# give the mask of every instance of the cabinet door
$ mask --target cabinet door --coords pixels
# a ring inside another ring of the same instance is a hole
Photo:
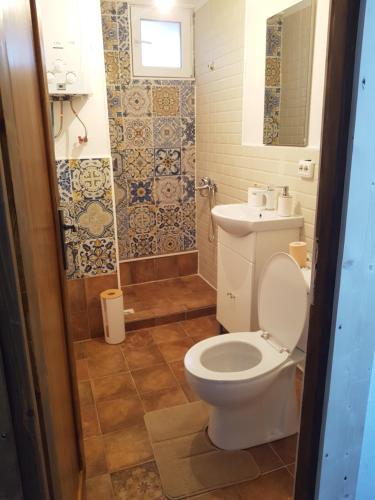
[[[217,319],[229,332],[244,331],[250,331],[251,317],[251,311],[253,280],[253,264],[242,257],[225,246],[218,244],[218,282],[217,305]]]

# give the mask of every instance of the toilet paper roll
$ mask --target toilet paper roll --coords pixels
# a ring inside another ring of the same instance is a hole
[[[297,262],[299,264],[301,268],[306,267],[307,261],[307,247],[305,242],[291,242],[289,245],[289,253]]]
[[[124,310],[123,303],[123,292],[119,289],[111,289],[100,293],[101,306],[102,310],[103,324],[105,341],[110,344],[117,344],[122,342],[125,338]]]

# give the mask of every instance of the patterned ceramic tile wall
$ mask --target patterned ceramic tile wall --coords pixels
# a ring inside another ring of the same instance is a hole
[[[116,212],[120,260],[188,251],[196,248],[195,180],[195,82],[183,80],[137,80],[131,78],[129,34],[129,10],[126,2],[102,0],[103,41],[105,58],[111,145],[115,185]]]
[[[116,258],[112,191],[110,169],[110,159],[89,159],[57,160],[57,170],[60,199],[60,205],[64,213],[66,253],[68,266],[67,279],[73,279],[112,273],[116,271]]]
[[[267,21],[266,54],[265,96],[264,129],[264,144],[276,145],[279,144],[280,114],[281,80],[281,63],[282,41],[282,20],[279,16],[275,16]]]

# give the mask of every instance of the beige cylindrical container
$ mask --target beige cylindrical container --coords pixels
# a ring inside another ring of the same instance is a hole
[[[302,268],[306,267],[307,263],[307,247],[306,242],[291,242],[289,245],[289,253],[297,262],[300,266]]]
[[[123,298],[123,292],[119,289],[109,289],[100,294],[104,333],[105,341],[110,344],[117,344],[123,342],[125,339],[125,330]]]
[[[277,212],[279,216],[284,217],[289,217],[292,215],[293,201],[292,197],[290,196],[285,196],[281,195],[279,198]]]
[[[264,198],[265,188],[251,187],[249,188],[248,189],[248,203],[250,207],[263,207],[265,203],[265,196]]]

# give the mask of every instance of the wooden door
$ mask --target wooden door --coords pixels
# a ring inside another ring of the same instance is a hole
[[[12,194],[11,214],[18,270],[22,286],[22,303],[32,362],[32,373],[35,389],[49,482],[50,498],[71,500],[77,498],[80,478],[80,457],[74,415],[71,379],[63,307],[61,269],[61,252],[58,234],[58,225],[53,198],[54,185],[51,176],[51,153],[53,149],[48,122],[45,111],[45,88],[39,48],[39,34],[37,28],[36,10],[33,0],[13,0],[9,2],[3,2],[0,11],[0,93],[3,112],[2,139],[7,151],[4,163],[8,194]]]

